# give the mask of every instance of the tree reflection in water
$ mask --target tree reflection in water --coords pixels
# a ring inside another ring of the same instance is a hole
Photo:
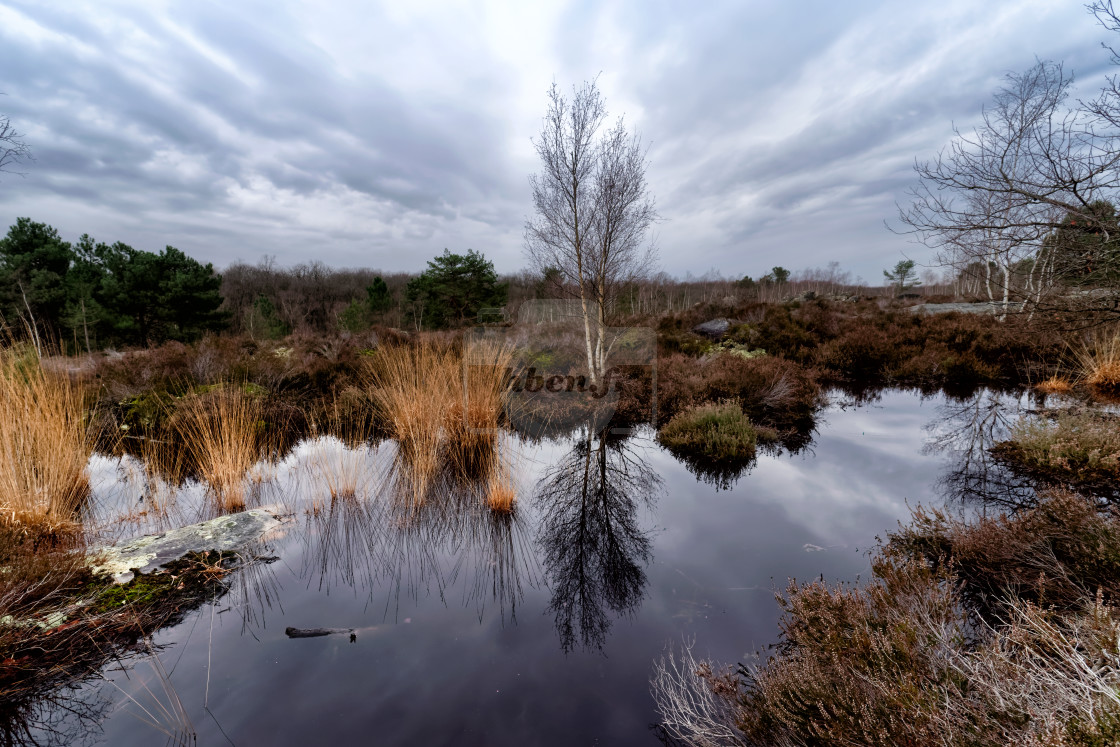
[[[94,744],[101,740],[100,725],[114,707],[113,689],[105,682],[101,687],[61,687],[52,691],[39,694],[32,698],[0,703],[0,745],[32,745],[44,747]]]
[[[1034,505],[1036,498],[1036,483],[1018,475],[992,456],[991,447],[1007,438],[1011,428],[1022,413],[1021,403],[1015,396],[984,389],[967,398],[949,399],[938,408],[939,416],[925,426],[931,436],[924,448],[925,453],[942,452],[949,453],[954,461],[939,483],[947,498],[962,502],[979,501],[1015,509]]]
[[[587,648],[602,648],[613,621],[612,616],[632,615],[642,600],[647,580],[645,566],[651,558],[651,540],[639,525],[637,511],[640,504],[652,505],[661,489],[663,481],[644,459],[643,448],[630,439],[616,439],[588,425],[571,450],[541,478],[533,501],[540,512],[538,542],[553,595],[548,608],[554,617],[562,648],[567,653],[578,643]]]

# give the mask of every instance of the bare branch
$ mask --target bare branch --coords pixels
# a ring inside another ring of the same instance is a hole
[[[12,171],[11,166],[23,160],[28,160],[32,158],[29,146],[22,140],[23,134],[16,131],[12,125],[8,116],[0,114],[0,173],[21,173]]]

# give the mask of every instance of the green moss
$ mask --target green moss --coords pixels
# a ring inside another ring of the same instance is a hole
[[[735,355],[749,360],[750,359],[764,357],[768,354],[766,350],[759,348],[752,348],[748,345],[736,343],[728,340],[721,343],[710,350],[714,353],[725,353]]]
[[[170,392],[159,390],[151,390],[121,402],[122,414],[121,430],[130,431],[134,433],[145,433],[157,428],[174,408],[175,397]]]
[[[136,607],[150,607],[167,604],[174,604],[176,600],[204,596],[210,588],[215,586],[238,559],[235,553],[212,551],[193,552],[176,561],[167,564],[159,571],[147,574],[138,573],[128,583],[104,585],[97,589],[93,600],[88,608],[91,613],[110,612],[130,605]]]

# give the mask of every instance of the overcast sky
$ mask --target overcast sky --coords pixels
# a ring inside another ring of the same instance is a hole
[[[0,175],[0,223],[7,227],[20,215],[52,224],[70,241],[83,233],[153,251],[170,244],[219,267],[272,255],[281,266],[319,260],[334,266],[416,271],[443,249],[483,251],[503,273],[522,269],[523,222],[531,209],[527,176],[537,169],[533,147],[553,79],[565,89],[596,75],[612,116],[624,115],[649,147],[649,182],[663,218],[654,235],[662,269],[677,276],[717,270],[726,276],[760,275],[776,264],[796,270],[833,261],[874,282],[905,253],[922,263],[929,253],[884,228],[912,181],[913,158],[931,156],[952,137],[952,126],[973,123],[1005,73],[1027,69],[1036,59],[1063,60],[1088,92],[1111,70],[1100,43],[1111,39],[1077,1],[851,2],[494,2],[293,3],[289,2],[10,2],[0,0],[0,107],[33,150],[36,161],[22,165],[25,176]]]

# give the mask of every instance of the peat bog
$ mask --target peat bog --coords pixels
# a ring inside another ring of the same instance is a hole
[[[471,334],[372,332],[323,342],[214,337],[112,355],[40,358],[24,343],[4,350],[4,408],[46,402],[6,435],[12,480],[50,480],[41,487],[4,486],[12,512],[3,527],[3,735],[8,743],[82,743],[359,741],[373,730],[390,743],[506,744],[647,743],[718,733],[727,744],[870,735],[904,711],[917,742],[946,729],[1013,739],[1059,734],[1073,741],[1111,734],[1114,710],[1098,694],[1078,701],[1084,682],[1045,702],[1013,700],[1068,664],[1009,670],[1005,655],[1016,645],[1038,660],[1070,631],[1105,636],[1112,628],[1113,497],[1118,457],[1105,337],[1075,355],[1056,332],[1035,333],[958,314],[928,316],[872,303],[813,302],[696,309],[616,337],[619,365],[597,383],[579,379],[580,340],[537,320],[531,335],[516,323]],[[96,571],[97,548],[248,509],[265,509],[280,525],[231,552],[204,547],[120,585]],[[1007,712],[969,694],[996,681],[1016,687]],[[46,430],[78,456],[60,461],[36,434]],[[731,320],[716,336],[693,333],[698,319]],[[946,722],[932,705],[948,698],[961,705]],[[903,630],[915,620],[938,622],[915,637]]]

